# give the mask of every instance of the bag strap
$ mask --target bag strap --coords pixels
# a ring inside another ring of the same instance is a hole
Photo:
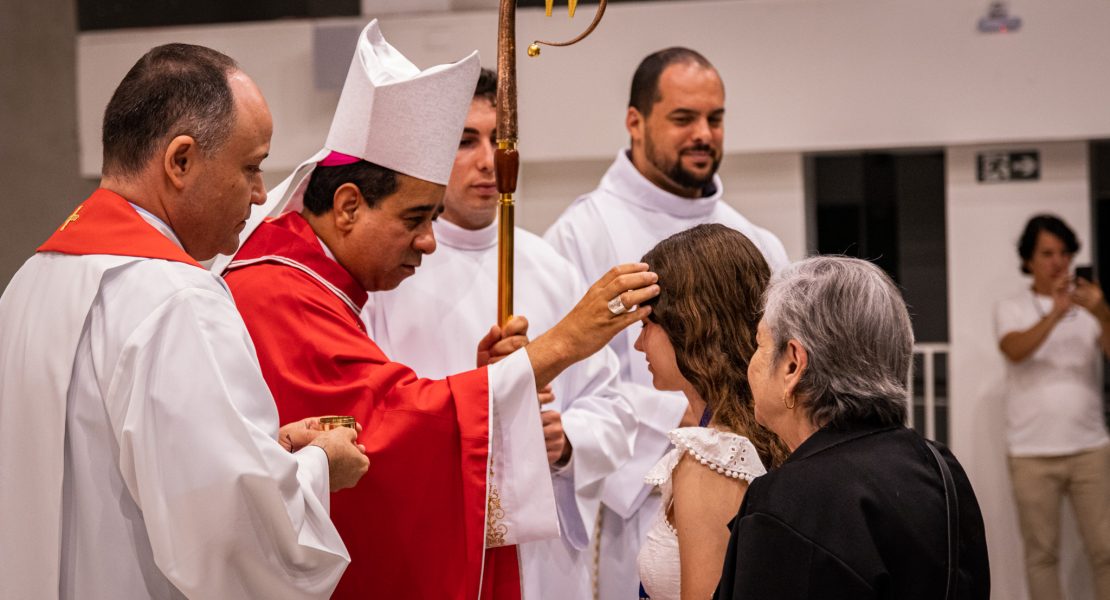
[[[955,600],[957,593],[959,553],[958,549],[959,529],[958,499],[955,484],[950,470],[946,462],[933,444],[926,440],[925,444],[934,456],[939,467],[943,482],[944,489],[948,529],[947,536],[948,547],[946,600]]]

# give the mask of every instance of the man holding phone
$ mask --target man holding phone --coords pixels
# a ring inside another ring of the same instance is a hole
[[[1010,469],[1024,544],[1026,568],[1031,600],[1063,599],[1058,570],[1060,503],[1067,495],[1075,509],[1099,598],[1110,598],[1110,440],[1104,419],[1100,375],[1101,355],[1110,356],[1110,309],[1099,286],[1094,282],[1090,267],[1078,268],[1074,277],[1069,268],[1080,245],[1073,231],[1060,218],[1041,214],[1029,220],[1018,244],[1022,272],[1033,277],[1032,287],[997,304],[995,315],[1000,350],[1007,359],[1007,437]]]

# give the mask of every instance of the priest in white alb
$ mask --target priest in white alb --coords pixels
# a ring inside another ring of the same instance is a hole
[[[246,329],[223,282],[197,263],[235,249],[250,207],[266,199],[258,167],[269,151],[271,117],[259,90],[229,57],[204,47],[170,44],[152,49],[135,64],[115,91],[103,117],[104,161],[101,185],[24,264],[0,298],[0,598],[328,598],[348,563],[348,554],[328,514],[330,491],[353,486],[369,463],[351,428],[320,432],[315,421],[281,427]]]
[[[468,113],[444,200],[444,211],[432,225],[436,240],[436,252],[426,257],[417,273],[394,290],[372,293],[363,312],[371,336],[384,352],[429,377],[442,377],[474,367],[474,344],[485,335],[496,312],[497,276],[497,191],[494,180],[496,74],[483,68]],[[561,532],[560,538],[520,544],[524,599],[591,598],[594,550],[591,546],[604,480],[629,457],[636,424],[632,408],[616,387],[618,364],[615,354],[608,347],[569,368],[552,382],[554,401],[541,412]],[[539,237],[518,227],[515,237],[515,308],[528,317],[530,330],[539,334],[554,326],[586,291],[579,272]]]

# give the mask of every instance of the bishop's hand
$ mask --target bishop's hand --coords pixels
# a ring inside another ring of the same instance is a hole
[[[512,316],[503,328],[495,324],[478,344],[476,362],[478,368],[495,363],[528,344],[527,332],[529,323],[523,316]]]
[[[616,266],[598,280],[571,311],[557,325],[528,344],[527,349],[539,388],[544,386],[570,365],[597,352],[622,330],[650,314],[651,308],[639,305],[659,294],[658,275],[649,271],[646,263],[630,263]]]

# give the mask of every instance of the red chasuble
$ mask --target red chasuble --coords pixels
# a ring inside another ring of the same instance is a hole
[[[519,575],[515,546],[484,551],[489,438],[489,391],[485,367],[437,381],[418,378],[409,368],[390,361],[367,335],[359,315],[368,295],[345,269],[327,256],[307,222],[295,212],[261,224],[236,255],[225,276],[257,349],[264,376],[274,396],[282,423],[325,414],[353,415],[364,427],[359,440],[365,446],[372,465],[356,487],[332,495],[331,515],[351,555],[351,563],[332,597],[343,599],[458,599],[490,598],[513,600],[520,598]]]

